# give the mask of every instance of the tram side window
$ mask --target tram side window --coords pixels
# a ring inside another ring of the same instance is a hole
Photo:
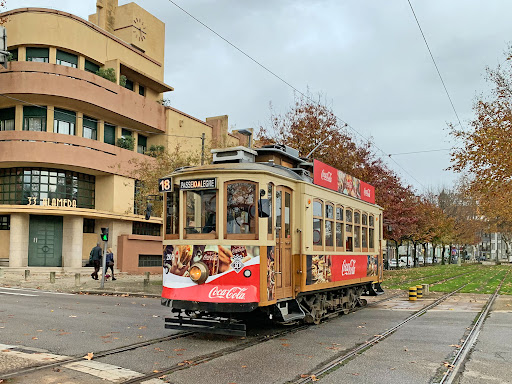
[[[327,250],[333,250],[334,244],[334,205],[327,203],[325,207],[325,245]]]
[[[314,200],[313,205],[313,246],[314,250],[322,250],[323,241],[323,202],[320,200]]]
[[[256,183],[244,181],[226,182],[226,231],[227,235],[257,235],[257,221],[258,217],[257,206],[257,195],[258,187]],[[239,237],[237,236],[229,236],[232,237]]]
[[[361,238],[360,213],[356,211],[354,213],[354,230],[353,234],[354,242],[354,250],[359,250],[361,246]]]
[[[186,204],[185,221],[185,237],[190,238],[194,237],[209,238],[217,238],[217,190],[209,189],[211,190],[201,190],[197,191],[189,190],[184,193],[184,197]]]
[[[343,207],[336,207],[336,248],[338,251],[342,251],[344,247],[343,223]]]
[[[374,216],[370,215],[369,218],[369,247],[370,249],[374,249],[374,238],[375,234],[374,225]]]
[[[352,210],[348,209],[345,211],[346,231],[345,250],[348,251],[353,251],[353,235],[352,214]]]
[[[166,238],[177,238],[179,234],[179,190],[177,186],[174,186],[174,191],[166,193]]]
[[[363,213],[362,216],[361,239],[361,241],[363,250],[367,250],[368,248],[368,215],[365,213]]]

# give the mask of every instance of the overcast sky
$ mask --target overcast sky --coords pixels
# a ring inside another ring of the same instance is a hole
[[[366,137],[372,137],[376,145],[387,154],[444,149],[454,145],[447,131],[447,123],[457,120],[426,47],[407,0],[370,1],[366,0],[337,1],[275,0],[244,1],[226,0],[174,0],[183,8],[256,60],[301,91],[321,92],[332,105],[334,113]],[[168,95],[172,106],[201,119],[211,116],[228,114],[230,127],[237,129],[266,125],[270,114],[269,103],[273,104],[278,112],[285,112],[294,101],[293,90],[204,27],[167,0],[137,0],[138,4],[166,23],[165,82],[176,89]],[[472,105],[476,96],[488,89],[485,79],[485,66],[494,67],[505,60],[503,54],[512,38],[512,1],[431,0],[427,1],[410,0],[412,4],[463,125],[472,117]],[[450,187],[458,177],[445,169],[451,164],[448,150],[418,154],[392,156],[402,168],[387,159],[389,166],[420,192],[427,188]],[[24,7],[49,7],[69,12],[84,18],[95,11],[95,0],[7,0],[8,9]],[[119,0],[120,5],[130,2]]]

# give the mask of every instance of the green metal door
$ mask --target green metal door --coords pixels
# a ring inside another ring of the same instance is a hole
[[[62,266],[62,250],[63,218],[59,216],[42,216],[30,215],[29,243],[28,266],[58,267]]]

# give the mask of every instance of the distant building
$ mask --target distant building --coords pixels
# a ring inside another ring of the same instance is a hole
[[[109,246],[114,249],[117,269],[128,272],[161,271],[162,218],[154,217],[147,221],[134,210],[135,181],[131,159],[150,159],[145,153],[153,145],[172,150],[179,144],[184,149],[196,151],[201,149],[201,135],[205,134],[206,144],[220,140],[231,145],[245,144],[243,135],[227,134],[227,116],[209,118],[203,121],[163,104],[164,94],[174,89],[163,82],[164,70],[165,24],[133,2],[119,7],[116,0],[97,0],[95,13],[87,21],[69,13],[49,9],[21,8],[0,14],[8,18],[6,25],[8,49],[11,54],[7,69],[0,68],[0,265],[11,267],[61,267],[67,270],[83,267],[89,258],[89,252],[99,239],[100,227],[110,228]],[[112,82],[96,73],[101,69],[113,74]]]

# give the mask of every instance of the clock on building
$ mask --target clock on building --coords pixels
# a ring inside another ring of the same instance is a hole
[[[142,19],[137,17],[133,21],[134,32],[137,39],[141,42],[145,40],[147,36],[146,27]]]

